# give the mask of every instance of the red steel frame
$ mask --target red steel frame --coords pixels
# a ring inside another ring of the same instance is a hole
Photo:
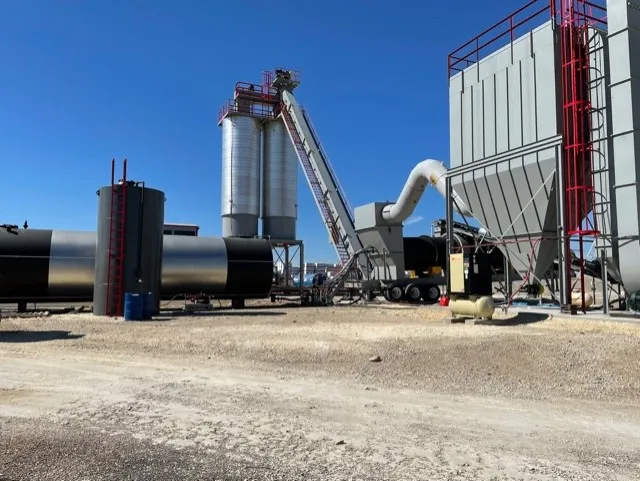
[[[560,25],[562,90],[564,171],[565,227],[564,240],[567,246],[566,253],[568,301],[571,302],[571,292],[579,280],[582,299],[582,310],[585,311],[584,238],[597,236],[599,232],[595,220],[588,217],[594,204],[595,193],[593,173],[593,155],[594,145],[591,135],[592,106],[590,101],[589,80],[590,75],[588,35],[590,27],[597,26],[601,28],[606,25],[606,8],[603,1],[575,0],[560,0],[559,11],[556,0],[530,0],[515,12],[496,23],[448,55],[448,73],[451,77],[480,61],[485,49],[506,37],[512,43],[519,35],[518,30],[525,26],[530,30],[532,21],[546,13]],[[580,275],[572,286],[570,244],[571,237],[577,238],[580,255]]]
[[[123,310],[124,278],[123,274],[125,251],[126,214],[127,194],[127,160],[125,159],[123,163],[123,176],[119,184],[115,179],[115,159],[112,159],[111,178],[111,199],[110,216],[109,239],[106,296],[106,312],[107,316],[118,316]],[[119,216],[115,226],[113,219],[116,214]],[[111,308],[115,303],[115,309]]]

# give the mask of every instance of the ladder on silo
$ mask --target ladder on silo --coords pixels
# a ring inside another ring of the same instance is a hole
[[[329,233],[331,241],[343,265],[345,265],[356,252],[363,248],[355,230],[353,215],[344,195],[326,157],[322,152],[319,142],[306,115],[291,92],[285,90],[282,94],[281,114],[290,137],[296,150],[302,168],[326,227]]]
[[[124,279],[123,273],[124,269],[126,214],[127,192],[127,159],[123,163],[123,175],[121,181],[116,182],[115,175],[115,159],[112,159],[111,180],[111,195],[109,241],[108,256],[109,260],[107,269],[106,316],[117,316],[123,311]]]

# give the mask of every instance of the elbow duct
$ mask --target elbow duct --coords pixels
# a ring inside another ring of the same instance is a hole
[[[432,159],[428,159],[417,164],[411,172],[405,185],[396,203],[390,204],[384,207],[382,214],[384,220],[390,222],[401,223],[411,216],[423,194],[429,184],[433,185],[438,192],[444,197],[446,196],[446,188],[445,179],[447,170],[443,163],[437,160]],[[454,204],[454,209],[464,216],[467,217],[473,216],[457,193],[452,192]]]
[[[93,299],[93,291],[97,233],[53,230],[22,230],[0,231],[0,302],[15,302],[21,300],[44,301],[89,301]],[[195,237],[165,235],[163,239],[162,280],[161,296],[166,299],[181,294],[206,294],[221,298],[267,298],[272,286],[273,272],[273,256],[269,241],[262,239]]]

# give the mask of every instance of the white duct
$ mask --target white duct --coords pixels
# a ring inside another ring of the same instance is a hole
[[[438,192],[444,197],[446,196],[446,188],[445,179],[447,170],[443,163],[437,160],[432,159],[428,159],[417,164],[411,172],[400,195],[395,203],[389,204],[383,208],[382,216],[385,221],[392,222],[402,222],[411,216],[414,211],[424,192],[429,184],[433,185]],[[453,205],[455,210],[467,218],[473,216],[462,200],[456,193],[452,191]]]

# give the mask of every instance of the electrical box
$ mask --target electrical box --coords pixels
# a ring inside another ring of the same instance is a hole
[[[464,293],[465,289],[464,260],[464,254],[460,253],[461,254],[450,254],[450,270],[449,274],[450,278],[451,293]]]
[[[450,255],[450,271],[451,293],[456,294],[484,296],[489,296],[493,294],[492,281],[492,272],[490,260],[490,255],[481,251],[476,252],[468,252]]]

